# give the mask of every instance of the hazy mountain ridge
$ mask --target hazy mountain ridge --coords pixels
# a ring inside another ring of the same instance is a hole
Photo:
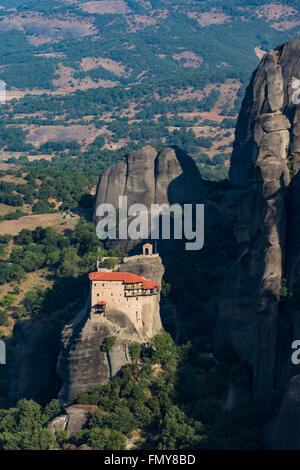
[[[206,178],[223,179],[227,175],[235,122],[223,118],[236,118],[248,78],[265,52],[299,33],[299,7],[296,1],[277,2],[273,1],[188,1],[176,0],[136,1],[67,1],[63,2],[44,0],[27,2],[2,2],[0,12],[0,76],[7,84],[7,106],[1,108],[2,123],[10,126],[8,139],[8,129],[4,128],[4,138],[0,143],[5,156],[27,155],[31,161],[42,158],[49,159],[56,155],[87,153],[87,158],[100,149],[114,153],[121,148],[128,150],[148,143],[158,145],[179,145],[192,155]]]
[[[19,43],[13,53],[17,54],[21,44],[27,41],[27,48],[31,55],[42,54],[57,54],[52,57],[53,64],[58,71],[60,65],[69,66],[83,77],[89,77],[93,80],[113,80],[128,83],[152,77],[160,77],[191,68],[204,70],[217,68],[245,66],[249,71],[257,61],[254,48],[258,47],[267,50],[289,37],[297,35],[300,17],[297,2],[267,2],[259,1],[251,2],[179,1],[167,0],[142,2],[118,0],[108,2],[104,0],[91,2],[51,2],[45,0],[41,2],[16,2],[16,8],[8,8],[1,10],[0,32],[5,43],[2,47],[4,58],[9,52],[10,31],[19,31]],[[128,73],[122,76],[111,66],[105,63],[92,65],[88,74],[82,62],[82,58],[98,58],[99,56],[117,62],[121,62]],[[16,82],[5,69],[1,74],[8,79],[8,85],[23,88],[22,84]],[[45,57],[39,56],[36,66],[38,73],[39,65],[45,63]],[[12,64],[1,61],[8,69],[19,62],[17,57]],[[51,84],[41,77],[41,84],[48,88]],[[56,72],[48,67],[49,74],[53,77]],[[37,79],[29,88],[39,86]]]

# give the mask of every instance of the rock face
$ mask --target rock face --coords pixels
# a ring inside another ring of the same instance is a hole
[[[34,321],[26,320],[16,323],[14,330],[14,338],[15,344],[11,369],[10,388],[10,398],[17,400],[22,398],[33,399],[46,404],[54,397],[59,396],[62,402],[69,403],[74,396],[96,384],[100,385],[108,382],[120,369],[123,365],[130,361],[128,344],[134,341],[146,344],[154,335],[163,331],[160,316],[159,302],[160,296],[156,296],[156,304],[150,315],[144,317],[145,324],[142,332],[137,330],[134,325],[122,311],[110,311],[106,319],[95,322],[89,318],[90,306],[90,299],[83,291],[83,302],[68,323],[63,327],[60,317],[43,318]],[[164,271],[160,256],[151,258],[132,260],[122,266],[123,271],[139,274],[160,284]],[[107,353],[102,352],[100,348],[104,339],[109,336],[115,336],[117,339],[112,349]]]
[[[128,198],[128,206],[137,203],[145,204],[148,207],[152,204],[183,202],[191,202],[199,200],[204,187],[202,179],[194,161],[180,149],[176,148],[165,148],[158,152],[153,147],[147,146],[139,150],[135,151],[130,154],[123,160],[114,165],[104,172],[99,181],[97,190],[96,207],[100,204],[107,202],[112,204],[118,206],[118,199],[120,195],[126,195]]]
[[[291,342],[300,338],[299,304],[300,270],[299,266],[300,248],[299,236],[300,222],[299,208],[300,194],[300,177],[297,172],[300,167],[300,106],[297,101],[300,85],[300,38],[288,42],[265,55],[248,86],[238,120],[230,170],[230,180],[233,186],[231,197],[236,201],[235,235],[239,250],[239,256],[223,287],[220,297],[216,342],[226,341],[232,344],[240,356],[251,365],[253,372],[253,396],[262,401],[271,419],[266,427],[265,440],[270,448],[300,449],[299,435],[300,393],[299,369],[291,363]],[[292,297],[280,289],[284,284]]]
[[[111,311],[104,317],[99,317],[96,321],[90,318],[90,303],[89,298],[86,305],[68,325],[63,329],[61,341],[62,345],[57,367],[57,371],[64,383],[58,396],[63,403],[69,403],[76,394],[87,390],[93,385],[104,385],[117,374],[121,367],[130,361],[128,346],[131,342],[135,341],[146,344],[154,335],[163,331],[159,311],[159,296],[157,294],[156,307],[146,319],[142,333],[137,329],[124,312],[115,310]],[[160,257],[150,257],[141,261],[130,261],[122,266],[122,271],[140,275],[156,281],[160,284],[164,270]],[[102,352],[101,346],[105,338],[111,336],[117,337],[115,343],[110,352]]]
[[[231,183],[236,187],[249,187],[249,171],[257,161],[273,156],[286,163],[290,139],[289,130],[291,126],[290,120],[292,97],[292,89],[290,85],[290,79],[283,71],[283,63],[287,53],[286,49],[291,47],[290,43],[264,56],[247,89],[237,124],[236,133],[229,175]],[[291,62],[288,66],[293,70],[298,59],[296,55],[291,55]],[[297,69],[293,72],[298,74]]]
[[[88,421],[93,414],[95,414],[98,409],[98,407],[94,405],[88,405],[76,404],[70,406],[66,408],[66,414],[58,416],[54,418],[47,424],[47,428],[57,435],[57,432],[66,430],[71,437],[76,436]]]
[[[196,165],[192,159],[181,150],[177,148],[165,148],[158,152],[153,147],[147,146],[140,150],[134,151],[123,160],[112,166],[101,175],[97,189],[95,212],[94,216],[96,223],[99,219],[96,212],[99,205],[105,203],[109,203],[116,207],[119,207],[119,196],[127,196],[128,207],[136,203],[143,204],[148,208],[153,204],[194,203],[204,197],[205,190],[202,178]],[[118,240],[117,246],[127,253],[136,246],[140,240]],[[110,246],[114,246],[114,242],[110,242]]]
[[[36,321],[26,320],[16,323],[14,330],[14,337],[15,345],[11,370],[10,385],[10,398],[17,400],[22,398],[35,399],[46,403],[57,394],[62,383],[56,373],[56,364],[60,346],[59,338],[60,328],[58,323],[54,320],[43,319]]]

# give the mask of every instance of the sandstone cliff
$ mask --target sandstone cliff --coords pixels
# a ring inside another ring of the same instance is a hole
[[[106,202],[118,206],[118,199],[120,195],[126,195],[128,198],[128,206],[137,203],[145,204],[148,208],[153,203],[162,204],[160,203],[190,202],[197,201],[204,190],[204,185],[201,177],[196,165],[192,159],[181,150],[177,148],[165,148],[158,152],[153,147],[147,146],[140,150],[134,151],[122,160],[105,171],[100,177],[97,190],[96,207],[100,204]]]
[[[179,148],[167,148],[157,151],[152,147],[146,146],[140,150],[134,151],[119,162],[111,167],[102,174],[98,183],[94,218],[97,223],[99,219],[96,214],[97,207],[104,203],[109,203],[118,208],[119,203],[119,196],[128,196],[128,206],[136,203],[143,204],[148,208],[153,204],[191,203],[202,200],[206,193],[203,181],[195,162]],[[107,246],[117,246],[125,252],[132,250],[141,240],[119,240],[115,243],[109,240]]]
[[[299,257],[300,249],[298,231],[300,227],[299,210],[299,177],[297,173],[300,166],[299,116],[300,108],[298,101],[300,69],[300,37],[287,43],[264,56],[247,89],[238,121],[230,169],[230,180],[233,186],[231,197],[235,202],[235,231],[239,252],[239,256],[223,287],[220,297],[216,342],[229,341],[243,359],[251,365],[254,379],[253,388],[254,397],[262,401],[266,412],[270,417],[265,434],[267,445],[273,448],[299,448],[300,429],[298,424],[300,387],[297,368],[291,364],[291,344],[294,339],[300,339],[299,308],[299,296],[297,292],[300,285]],[[282,294],[282,283],[287,283],[287,291]]]
[[[34,321],[30,320],[24,320],[17,323],[14,329],[14,347],[12,365],[10,372],[10,389],[9,394],[12,399],[18,400],[22,398],[32,398],[47,403],[52,397],[57,395],[61,384],[60,380],[56,373],[56,363],[60,348],[60,344],[59,337],[61,329],[60,323],[54,317],[50,321],[46,318]]]

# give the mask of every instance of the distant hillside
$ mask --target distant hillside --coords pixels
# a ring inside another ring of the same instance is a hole
[[[0,14],[1,60],[1,77],[5,79],[9,86],[19,88],[63,88],[84,87],[83,80],[88,78],[90,87],[94,84],[130,83],[155,77],[160,78],[195,69],[206,71],[230,67],[251,71],[257,62],[257,53],[254,49],[267,50],[279,43],[298,34],[300,21],[299,2],[288,0],[283,2],[258,0],[246,1],[227,0],[223,1],[167,0],[137,1],[133,0],[63,1],[42,0],[38,1],[2,1]],[[28,75],[19,74],[21,70],[29,71]],[[31,62],[24,60],[24,52]],[[65,73],[65,82],[61,77]],[[65,67],[69,68],[67,75]]]
[[[1,108],[1,123],[7,126],[0,136],[0,149],[17,157],[23,153],[32,160],[66,154],[78,156],[80,152],[93,154],[100,150],[113,153],[122,148],[126,151],[147,143],[158,145],[179,145],[192,155],[206,178],[223,179],[226,175],[233,139],[235,120],[250,74],[266,51],[300,33],[300,8],[297,1],[233,0],[150,0],[102,0],[86,2],[80,0],[0,1],[0,78],[6,82],[8,105]]]

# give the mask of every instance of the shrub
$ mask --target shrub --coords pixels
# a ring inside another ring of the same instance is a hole
[[[114,269],[114,267],[115,267],[117,263],[117,259],[115,258],[108,258],[103,261],[103,266],[104,264],[105,268],[110,269]]]
[[[18,319],[24,318],[24,317],[28,316],[28,313],[25,307],[26,306],[21,306],[18,308],[17,309],[15,313],[15,317]]]
[[[64,430],[58,430],[56,434],[56,439],[59,445],[62,446],[68,441],[70,436],[69,435],[68,431]]]
[[[162,362],[166,360],[174,350],[174,342],[170,334],[165,332],[164,333],[157,335],[153,338],[152,343],[154,351],[153,356],[152,356],[154,361],[158,362]]]
[[[2,310],[0,312],[0,325],[3,326],[8,326],[8,315],[6,311]]]
[[[10,294],[5,294],[1,300],[1,304],[2,306],[6,306],[8,307],[12,305],[16,302],[16,297]]]
[[[101,346],[101,351],[106,352],[110,351],[114,345],[116,340],[116,337],[112,337],[114,336],[110,337],[106,337],[103,342]]]
[[[134,342],[129,347],[129,353],[132,361],[136,362],[139,359],[141,351],[141,347],[140,343]]]

